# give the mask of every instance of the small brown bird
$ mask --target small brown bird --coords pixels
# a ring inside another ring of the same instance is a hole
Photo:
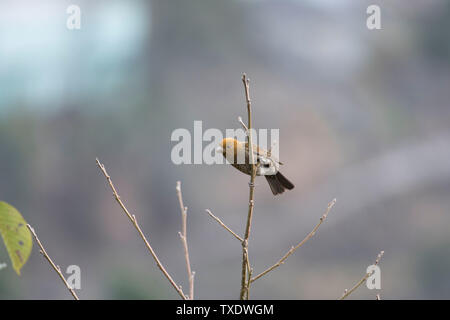
[[[279,172],[279,168],[282,163],[276,159],[265,150],[255,145],[253,147],[254,160],[257,167],[256,172],[256,176],[265,176],[273,194],[275,195],[283,193],[286,189],[290,190],[294,188],[294,185],[285,177]],[[224,138],[217,149],[218,152],[221,152],[231,165],[240,171],[248,175],[251,175],[251,167],[249,157],[249,150],[247,142],[241,142],[233,138]]]

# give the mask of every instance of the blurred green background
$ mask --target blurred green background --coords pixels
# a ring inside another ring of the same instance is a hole
[[[255,127],[280,129],[280,157],[285,164],[283,173],[295,183],[296,189],[274,198],[264,180],[258,178],[250,254],[256,273],[272,264],[311,230],[333,197],[338,202],[314,238],[288,259],[287,263],[266,277],[255,282],[250,296],[259,299],[334,299],[361,278],[380,250],[386,251],[381,264],[381,291],[369,291],[364,285],[351,297],[372,300],[378,292],[384,299],[450,298],[450,196],[450,1],[375,1],[381,8],[382,30],[366,29],[366,9],[373,1],[294,0],[272,1],[162,1],[76,1],[81,9],[81,30],[70,31],[66,28],[67,8],[73,1],[37,1],[5,0],[0,3],[0,199],[13,204],[34,227],[51,257],[63,268],[75,263],[81,267],[80,299],[175,299],[179,298],[160,273],[137,234],[116,203],[94,161],[97,156],[105,164],[128,208],[135,214],[161,260],[178,283],[188,287],[181,243],[177,234],[181,223],[175,188],[177,180],[181,180],[185,203],[188,208],[188,237],[197,299],[231,299],[239,297],[241,246],[204,212],[207,207],[237,232],[243,233],[248,203],[248,178],[229,166],[173,165],[170,159],[172,131],[177,128],[193,129],[193,120],[202,120],[204,128],[238,128],[237,116],[246,117],[241,72],[250,75]],[[0,262],[9,265],[0,271],[0,299],[68,299],[72,298],[35,247],[19,278],[14,272],[3,243],[0,247]]]

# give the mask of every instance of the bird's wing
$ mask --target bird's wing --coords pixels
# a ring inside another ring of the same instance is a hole
[[[281,165],[283,164],[281,161],[272,155],[269,156],[268,151],[254,144],[253,145],[253,153],[258,157],[260,157],[269,158],[274,161]],[[249,153],[248,142],[245,143],[246,152],[247,154]]]

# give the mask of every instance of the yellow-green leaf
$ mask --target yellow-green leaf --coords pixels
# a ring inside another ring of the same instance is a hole
[[[28,259],[32,249],[32,237],[30,232],[27,227],[27,223],[17,209],[16,209],[7,203],[0,201],[0,233],[3,239],[9,255],[12,262],[13,268],[19,276],[21,269]]]

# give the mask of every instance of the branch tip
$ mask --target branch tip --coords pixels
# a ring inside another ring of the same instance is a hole
[[[226,230],[230,233],[237,239],[238,239],[242,244],[244,240],[238,235],[233,231],[226,225],[222,222],[222,220],[217,217],[208,209],[204,210],[217,222]]]
[[[339,299],[339,300],[343,300],[349,296],[352,293],[368,279],[374,271],[372,272],[366,273],[362,278],[362,279],[357,282],[350,290],[345,289],[344,292],[344,293]],[[374,265],[378,265],[381,259],[384,254],[384,251],[380,251],[380,253],[378,254],[376,259]]]

